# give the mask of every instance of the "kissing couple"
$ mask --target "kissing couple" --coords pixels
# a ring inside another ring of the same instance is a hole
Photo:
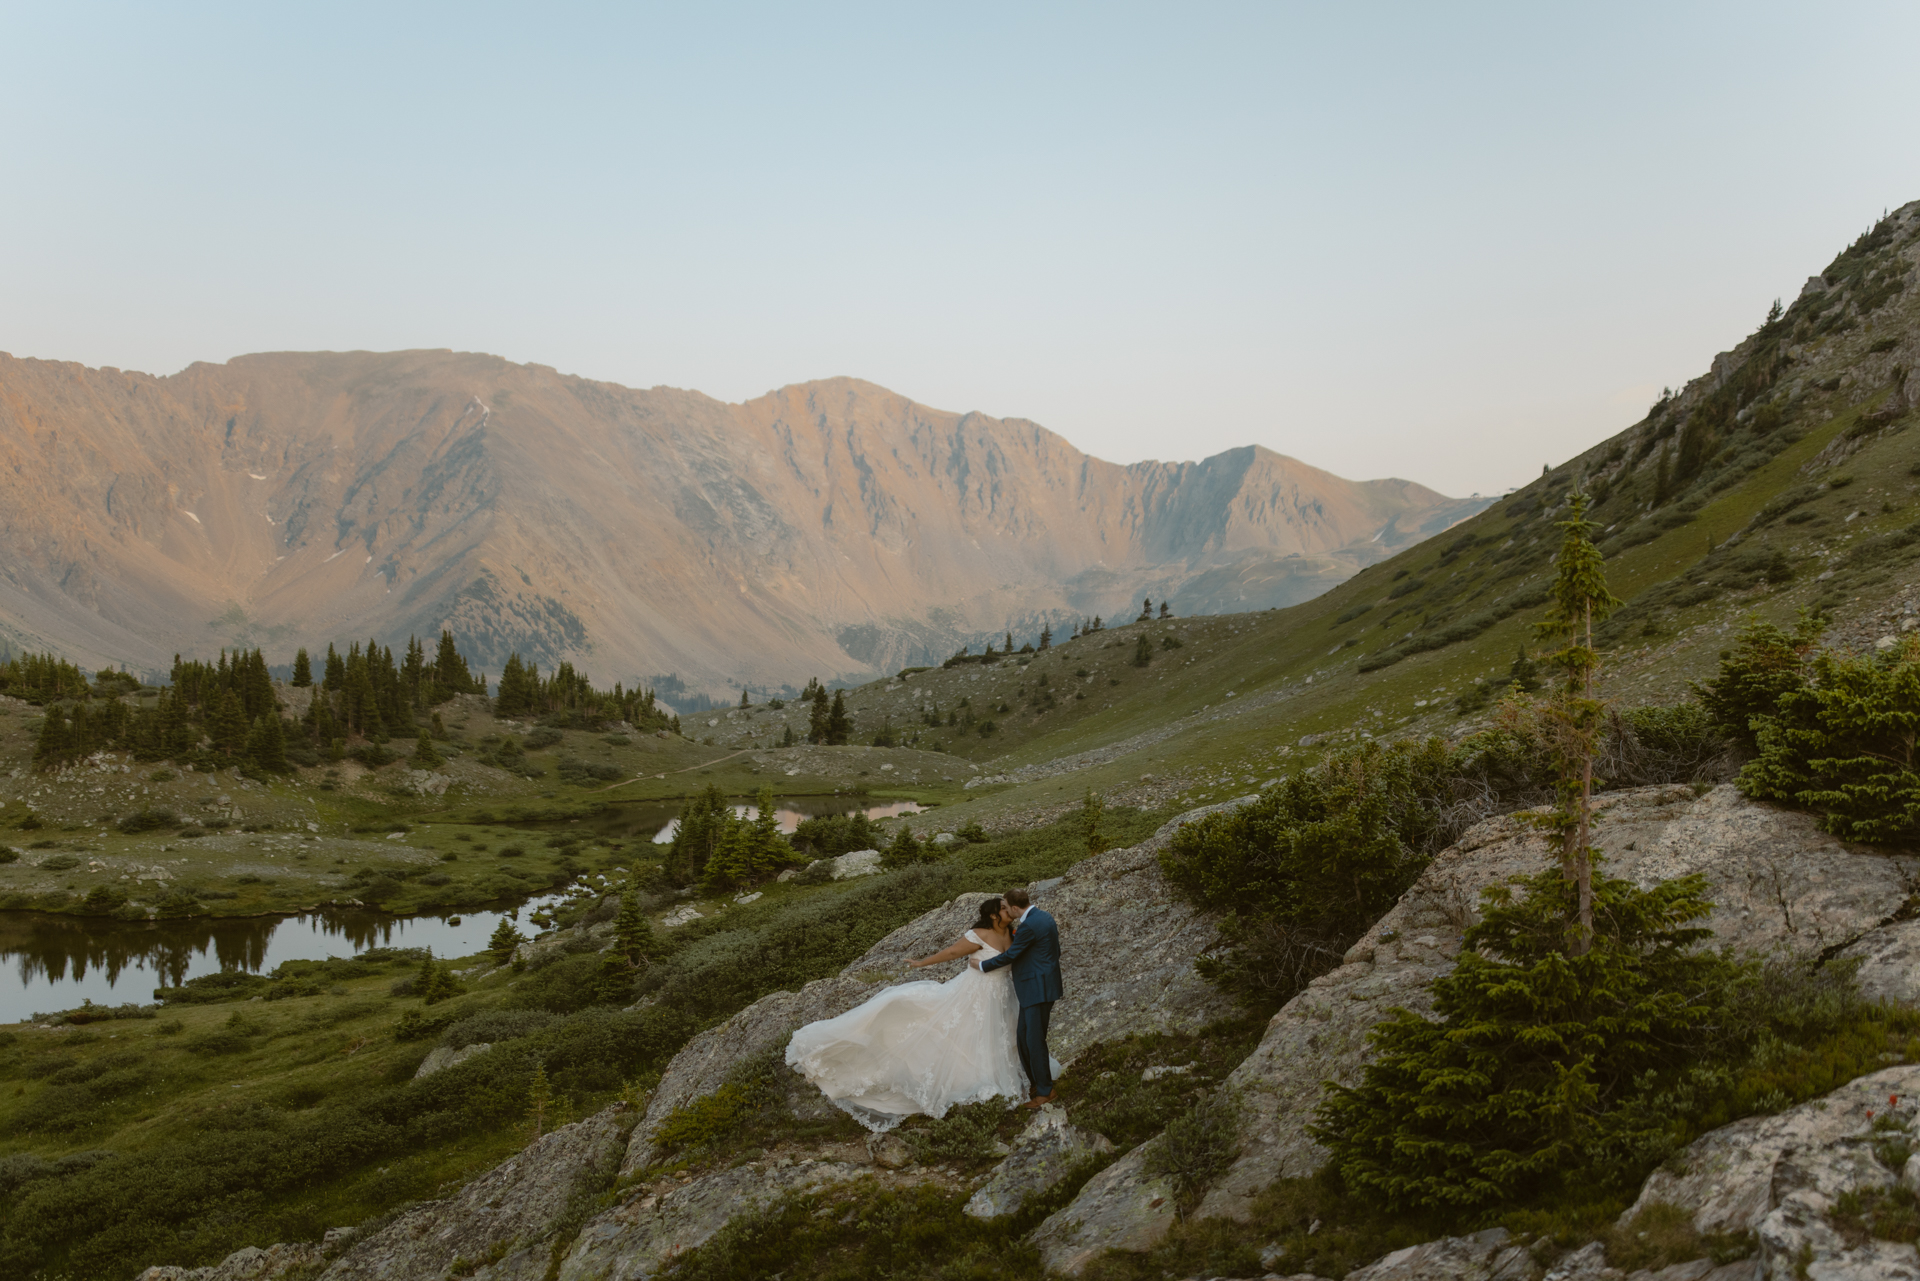
[[[798,1028],[786,1048],[786,1062],[869,1130],[883,1133],[915,1113],[941,1117],[953,1106],[999,1097],[1024,1099],[1026,1108],[1038,1108],[1052,1099],[1054,1077],[1063,1069],[1048,1053],[1047,1036],[1052,1006],[1062,995],[1057,924],[1049,914],[1032,906],[1026,889],[1015,889],[981,902],[977,920],[948,948],[908,963],[917,969],[966,958],[968,965],[947,981],[919,980],[889,987],[847,1013]]]

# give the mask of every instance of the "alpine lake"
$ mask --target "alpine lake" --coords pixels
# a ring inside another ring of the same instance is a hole
[[[459,958],[479,953],[504,918],[531,935],[544,911],[575,896],[614,888],[605,874],[590,874],[564,889],[472,911],[396,916],[367,908],[332,908],[286,915],[234,917],[207,916],[141,921],[30,911],[0,911],[0,953],[8,972],[0,988],[0,1023],[30,1020],[40,1014],[75,1009],[90,1001],[98,1006],[153,1002],[155,989],[224,970],[265,973],[288,961],[348,957],[371,948],[430,948],[436,956]],[[671,842],[682,803],[643,802],[612,805],[572,826],[611,839]],[[860,812],[875,820],[922,811],[910,800],[867,805],[843,796],[782,797],[775,812],[782,832],[790,835],[805,818]],[[534,835],[558,830],[556,823],[506,824]],[[736,814],[752,816],[752,805],[734,804]]]

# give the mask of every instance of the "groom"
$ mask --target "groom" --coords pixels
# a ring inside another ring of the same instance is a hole
[[[1014,928],[1014,937],[1006,951],[983,963],[974,958],[969,964],[984,973],[1011,964],[1012,978],[1020,1009],[1016,1040],[1021,1061],[1027,1073],[1034,1096],[1023,1106],[1036,1110],[1050,1099],[1053,1089],[1047,1034],[1053,1004],[1062,996],[1059,960],[1059,938],[1056,923],[1048,913],[1031,907],[1029,893],[1023,889],[1011,889],[1002,896],[1008,921]]]

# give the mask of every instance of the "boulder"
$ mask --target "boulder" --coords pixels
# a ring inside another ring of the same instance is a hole
[[[700,912],[690,903],[676,908],[662,919],[662,925],[666,928],[674,928],[702,918],[704,914]]]
[[[1108,1250],[1146,1252],[1164,1241],[1177,1216],[1173,1187],[1162,1178],[1149,1175],[1145,1169],[1146,1145],[1142,1144],[1090,1179],[1072,1205],[1046,1218],[1029,1239],[1038,1247],[1047,1272],[1076,1276]]]
[[[892,1133],[878,1133],[869,1135],[865,1145],[874,1164],[882,1169],[901,1170],[914,1163],[913,1152],[903,1139]]]
[[[201,1268],[185,1268],[174,1266],[152,1266],[139,1274],[137,1281],[275,1281],[291,1272],[303,1275],[323,1262],[321,1247],[310,1243],[278,1243],[265,1248],[246,1246],[227,1256],[220,1264]]]
[[[431,796],[437,797],[445,794],[453,781],[449,775],[426,770],[413,769],[406,772],[402,786],[411,792],[422,797]]]
[[[550,1262],[548,1249],[539,1243],[558,1227],[577,1198],[591,1195],[611,1184],[631,1114],[617,1105],[580,1122],[552,1131],[465,1187],[451,1199],[414,1205],[372,1235],[357,1236],[322,1275],[322,1281],[369,1281],[397,1277],[446,1276],[456,1261],[465,1261],[465,1275],[476,1281],[540,1281]],[[495,1260],[473,1267],[475,1260]]]
[[[865,1167],[849,1163],[815,1161],[786,1166],[750,1164],[713,1173],[662,1193],[643,1185],[632,1189],[623,1203],[592,1218],[584,1225],[558,1270],[559,1281],[627,1281],[652,1276],[677,1255],[703,1244],[738,1214],[866,1174]]]
[[[1431,980],[1451,969],[1464,930],[1476,920],[1481,889],[1551,865],[1545,837],[1521,815],[1481,822],[1440,855],[1401,900],[1349,951],[1342,966],[1316,980],[1275,1015],[1257,1049],[1231,1075],[1225,1087],[1241,1091],[1248,1116],[1242,1155],[1204,1200],[1200,1214],[1244,1218],[1251,1199],[1277,1178],[1308,1176],[1324,1156],[1304,1130],[1328,1080],[1354,1082],[1368,1057],[1367,1032],[1397,1006],[1426,1013]],[[1705,874],[1715,909],[1707,922],[1720,944],[1753,951],[1810,953],[1863,949],[1879,984],[1913,981],[1895,974],[1898,951],[1917,937],[1891,920],[1907,900],[1918,861],[1847,844],[1820,831],[1813,817],[1747,800],[1729,785],[1697,795],[1691,787],[1645,787],[1600,796],[1595,837],[1610,872],[1647,885],[1695,872]]]
[[[842,880],[882,872],[880,851],[873,849],[848,852],[829,860],[831,867],[830,875],[833,880]]]
[[[1348,1274],[1349,1281],[1536,1281],[1542,1271],[1525,1249],[1509,1243],[1509,1232],[1497,1227],[1465,1237],[1444,1238],[1399,1250]]]
[[[414,1079],[421,1079],[438,1071],[454,1066],[490,1049],[492,1043],[474,1043],[457,1049],[441,1045],[432,1050],[416,1071]]]
[[[1179,826],[1197,817],[1245,803],[1245,799],[1189,812],[1165,824],[1147,842],[1082,860],[1047,890],[1047,910],[1059,920],[1066,995],[1055,1007],[1049,1036],[1051,1052],[1065,1064],[1098,1040],[1135,1033],[1195,1030],[1231,1012],[1233,1004],[1198,976],[1193,963],[1216,939],[1216,921],[1176,897],[1159,869],[1158,854]],[[905,970],[905,960],[940,950],[970,926],[986,893],[965,893],[892,932],[838,975],[807,984],[798,992],[775,992],[688,1042],[669,1064],[634,1135],[621,1174],[629,1175],[653,1163],[652,1133],[672,1111],[720,1087],[736,1064],[785,1041],[799,1025],[844,1013],[892,983],[929,977],[929,972]],[[804,1093],[817,1101],[819,1093],[803,1086]]]
[[[964,1213],[986,1220],[1015,1213],[1030,1199],[1053,1188],[1077,1166],[1094,1157],[1113,1151],[1113,1144],[1103,1136],[1070,1126],[1063,1107],[1044,1105],[1015,1142],[1011,1152],[992,1170],[964,1207]]]

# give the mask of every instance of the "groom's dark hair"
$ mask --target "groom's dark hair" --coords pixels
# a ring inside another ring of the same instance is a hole
[[[1003,893],[1002,898],[1007,905],[1023,911],[1031,905],[1031,901],[1028,891],[1023,888],[1014,888]]]

